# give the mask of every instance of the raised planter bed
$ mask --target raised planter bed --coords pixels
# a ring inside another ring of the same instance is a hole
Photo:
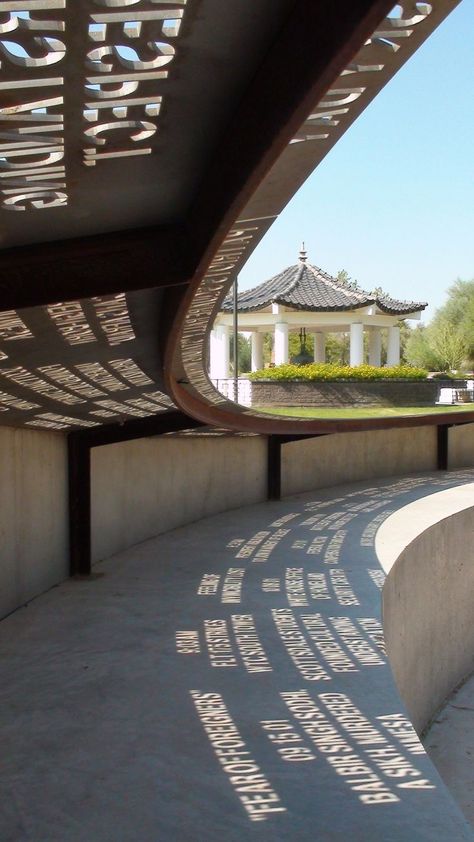
[[[355,406],[432,406],[436,403],[441,385],[439,381],[432,380],[420,381],[394,380],[362,381],[293,381],[260,380],[252,382],[252,406],[311,406],[332,407]]]

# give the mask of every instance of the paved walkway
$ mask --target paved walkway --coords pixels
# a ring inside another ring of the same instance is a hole
[[[474,834],[444,787],[407,720],[384,656],[379,611],[383,574],[372,548],[377,528],[391,512],[418,498],[474,477],[468,473],[415,477],[340,488],[226,513],[148,541],[97,566],[97,576],[87,581],[67,581],[0,623],[0,716],[2,723],[0,838],[5,842],[273,842],[292,840],[318,842],[457,842],[474,839]]]

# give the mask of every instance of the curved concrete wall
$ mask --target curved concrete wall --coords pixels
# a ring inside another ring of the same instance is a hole
[[[267,465],[267,437],[247,435],[235,436],[201,434],[177,435],[143,439],[92,449],[92,553],[94,563],[153,536],[209,515],[266,499]],[[284,445],[282,449],[282,496],[360,479],[386,476],[433,469],[436,464],[436,429],[430,427],[325,436]]]
[[[92,550],[94,562],[163,532],[222,511],[265,500],[267,491],[267,475],[266,438],[250,435],[234,436],[206,434],[180,435],[142,439],[93,449],[91,454],[92,496]]]
[[[215,513],[266,499],[267,467],[267,445],[265,437],[249,435],[215,435],[204,433],[189,435],[175,435],[138,440],[92,449],[92,536],[93,562],[97,561],[165,531]],[[341,433],[289,443],[282,446],[282,496],[356,481],[437,469],[437,429],[431,426],[352,433]],[[473,423],[465,427],[449,429],[449,441],[462,430],[462,464],[474,465]]]
[[[449,467],[453,469],[457,468],[466,467],[474,465],[474,424],[467,424],[449,428]]]
[[[66,440],[59,434],[2,427],[0,434],[0,618],[67,577],[69,565],[68,554],[68,508]]]
[[[282,496],[360,480],[388,476],[394,476],[420,471],[435,470],[437,462],[437,433],[435,427],[417,427],[404,429],[380,430],[355,433],[342,433],[285,444],[282,449]]]
[[[473,621],[474,583],[474,483],[433,495],[403,508],[389,518],[379,530],[376,541],[377,556],[388,573],[383,590],[383,623],[388,656],[399,691],[407,707],[416,730],[421,733],[450,693],[474,668],[474,625]]]
[[[265,499],[267,476],[267,446],[265,437],[202,434],[197,436],[167,436],[128,442],[92,450],[92,533],[94,560],[98,560],[162,532],[214,513]],[[68,576],[68,506],[66,438],[58,433],[0,427],[0,618]],[[331,435],[284,445],[282,449],[282,494],[287,495],[348,482],[434,469],[436,465],[436,427]],[[474,465],[474,423],[449,429],[450,468]]]

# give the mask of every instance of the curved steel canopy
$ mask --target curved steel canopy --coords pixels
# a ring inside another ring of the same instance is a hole
[[[0,13],[0,423],[66,431],[167,413],[175,405],[205,423],[244,430],[290,433],[365,428],[369,422],[318,422],[264,418],[226,401],[213,388],[205,371],[206,343],[212,320],[239,269],[286,203],[355,118],[459,1],[401,2],[391,14],[388,0],[240,0],[224,4],[215,0],[4,0]],[[397,420],[399,424],[428,423],[421,418]],[[380,421],[369,426],[393,426],[395,421]]]

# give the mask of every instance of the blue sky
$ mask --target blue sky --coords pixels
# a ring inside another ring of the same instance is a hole
[[[430,302],[423,321],[428,321],[445,299],[447,289],[456,278],[474,279],[474,0],[463,0],[349,129],[285,209],[239,275],[240,289],[256,285],[296,261],[301,241],[305,241],[309,261],[334,275],[343,268],[367,290],[380,286],[396,298]]]

